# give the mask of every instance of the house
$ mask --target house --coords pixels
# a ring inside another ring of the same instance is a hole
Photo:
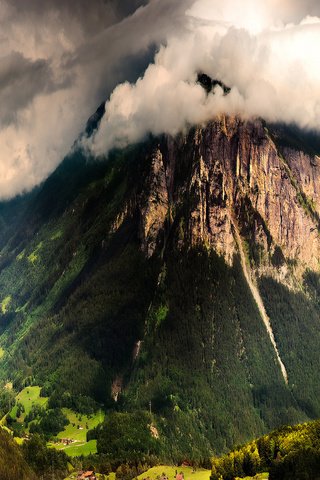
[[[64,445],[68,445],[74,442],[74,440],[66,438],[62,438],[61,440],[60,438],[60,443],[63,443]]]
[[[160,475],[160,480],[169,480],[167,475],[164,473],[162,473],[161,477]]]
[[[95,472],[93,471],[86,471],[84,472],[79,472],[77,479],[78,480],[96,480]]]

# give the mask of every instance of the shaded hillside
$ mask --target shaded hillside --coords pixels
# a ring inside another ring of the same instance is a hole
[[[35,188],[31,193],[19,196],[9,201],[4,201],[0,202],[0,244],[3,245],[14,235],[15,230],[20,229],[20,224],[23,220],[29,205],[36,196],[40,188]]]
[[[0,428],[0,478],[4,480],[34,480],[37,478],[35,474],[28,465],[25,460],[18,446],[9,435]]]

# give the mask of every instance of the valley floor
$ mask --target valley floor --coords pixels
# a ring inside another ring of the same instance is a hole
[[[175,479],[177,473],[183,472],[185,480],[210,480],[211,470],[200,469],[194,470],[190,467],[182,467],[163,465],[153,467],[137,477],[138,480],[142,480],[147,479],[152,480],[156,480],[160,478],[165,474],[168,480],[172,480]],[[268,473],[262,473],[252,477],[246,477],[240,480],[266,480],[270,477]],[[96,474],[97,480],[115,480],[115,474],[111,473],[110,475],[106,475]],[[77,473],[75,472],[69,476],[64,480],[75,480],[77,477]]]
[[[157,466],[153,467],[142,474],[138,476],[138,480],[142,480],[147,479],[152,480],[156,480],[160,477],[166,476],[168,480],[174,480],[178,473],[182,472],[185,480],[209,480],[211,474],[211,470],[201,469],[197,469],[194,471],[192,467],[185,467],[169,466]]]
[[[184,476],[184,480],[210,480],[211,470],[202,469],[198,469],[193,471],[192,467],[181,467],[174,466],[162,465],[160,466],[156,466],[151,468],[137,477],[137,480],[142,480],[146,479],[153,480],[157,480],[165,475],[168,480],[175,480],[177,473],[182,472]],[[106,475],[96,474],[98,480],[115,480],[115,474],[111,473],[110,475]],[[69,476],[64,480],[73,480],[77,478],[77,473],[74,472]],[[267,478],[268,477],[256,477],[260,480]]]

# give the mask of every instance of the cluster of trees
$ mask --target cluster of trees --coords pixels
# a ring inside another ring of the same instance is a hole
[[[112,412],[107,415],[103,424],[96,430],[98,454],[103,454],[108,460],[113,469],[127,463],[137,467],[140,462],[151,464],[156,461],[161,452],[161,440],[153,436],[151,432],[152,418],[150,414],[146,412],[138,411],[140,412],[128,413]]]
[[[45,415],[45,409],[37,404],[33,404],[29,412],[25,417],[23,423],[18,421],[23,413],[25,412],[25,408],[21,402],[16,403],[17,408],[15,418],[9,413],[7,414],[6,421],[7,426],[13,431],[14,435],[19,437],[23,434],[26,427],[32,422],[39,419]],[[32,425],[29,426],[32,428]]]
[[[15,396],[16,398],[16,393],[13,389],[9,389],[5,387],[4,383],[3,382],[0,386],[0,416],[1,418],[8,413],[15,404],[16,403]]]
[[[25,409],[22,403],[20,402],[17,403],[17,408],[16,417],[19,418],[21,417],[21,414],[25,412]]]
[[[23,456],[28,464],[33,470],[37,474],[37,478],[41,478],[44,480],[55,478],[64,478],[68,472],[68,457],[63,451],[59,451],[52,448],[47,448],[44,438],[37,434],[36,434],[31,437],[31,439],[23,444],[22,449]]]
[[[58,411],[49,411],[51,412],[40,411],[42,416],[37,431],[41,431],[41,436],[37,433],[32,434],[29,440],[24,442],[20,448],[10,435],[0,428],[0,478],[3,480],[33,480],[40,478],[43,480],[50,480],[53,478],[65,478],[68,472],[68,458],[65,452],[46,447],[46,442],[47,438],[62,429],[57,424],[63,421]],[[29,413],[31,421],[40,417],[34,415],[39,415],[38,411]],[[30,424],[30,433],[34,431],[35,422]],[[57,420],[53,418],[56,414]]]
[[[30,467],[26,461],[20,449],[16,443],[8,433],[1,429],[0,430],[0,478],[3,480],[36,480],[36,476],[34,472]]]
[[[50,480],[53,478],[65,478],[68,472],[68,458],[65,453],[46,446],[46,441],[48,437],[58,433],[63,428],[62,424],[65,425],[65,418],[61,417],[61,412],[52,410],[47,412],[39,407],[34,406],[26,418],[31,422],[30,427],[30,432],[36,430],[41,432],[41,436],[37,433],[31,435],[31,438],[23,443],[21,447],[17,445],[10,434],[0,428],[0,478],[3,480],[35,480],[40,477],[43,480]],[[35,429],[35,420],[37,421],[38,429]],[[13,430],[16,435],[21,432]],[[10,428],[14,427],[17,423],[13,423]]]
[[[178,251],[169,247],[165,255],[165,267],[146,319],[146,332],[141,353],[136,362],[134,374],[126,391],[125,407],[147,409],[151,399],[152,410],[160,419],[164,417],[168,421],[163,426],[168,443],[168,461],[178,461],[183,455],[201,463],[212,454],[211,447],[218,453],[230,448],[236,443],[241,443],[283,423],[296,423],[305,417],[302,406],[297,405],[290,391],[285,385],[270,341],[256,305],[249,290],[240,265],[236,260],[233,267],[228,267],[222,258],[202,247]]]
[[[43,436],[48,439],[57,436],[59,432],[63,431],[65,426],[69,424],[69,420],[63,413],[60,409],[52,409],[48,410],[41,411],[40,416],[38,421],[31,423],[29,430],[31,434],[37,433]]]
[[[253,443],[232,452],[222,458],[214,459],[212,463],[212,469],[211,480],[234,480],[234,478],[239,477],[253,476],[257,473],[262,471],[266,471],[262,468],[261,464],[258,447],[256,443]]]
[[[233,480],[237,477],[242,478],[248,476],[252,476],[262,472],[269,472],[269,480],[315,480],[320,478],[320,421],[315,421],[310,423],[302,424],[292,427],[284,427],[236,449],[223,457],[213,459],[212,464],[212,469],[211,480]]]
[[[31,434],[36,433],[46,438],[47,440],[58,435],[69,422],[68,418],[63,414],[62,410],[57,408],[53,409],[46,409],[38,405],[32,405],[30,412],[25,417],[23,424],[17,420],[20,416],[23,409],[20,408],[20,415],[18,414],[19,410],[19,404],[16,418],[12,418],[8,413],[6,420],[8,427],[13,431],[15,436],[20,436],[24,433],[25,429],[29,424],[29,430]]]
[[[181,464],[187,457],[194,466],[207,468],[211,466],[210,459],[207,453],[210,448],[209,442],[203,440],[203,433],[198,427],[198,418],[191,413],[186,413],[182,411],[175,411],[169,420],[153,413],[143,410],[138,410],[133,412],[109,412],[106,416],[104,422],[87,433],[87,441],[97,439],[98,455],[91,461],[94,463],[101,462],[105,472],[112,470],[126,471],[129,467],[133,473],[138,469],[143,471],[152,466],[161,463],[172,463]],[[137,475],[133,474],[132,479]]]
[[[24,423],[27,425],[34,420],[35,420],[44,415],[45,411],[45,408],[38,404],[33,404],[28,414],[25,416]]]
[[[150,468],[150,465],[139,463],[136,465],[131,465],[127,463],[126,464],[122,464],[116,469],[115,476],[116,480],[131,480],[137,478],[139,475],[143,473]]]
[[[68,408],[75,411],[86,415],[90,415],[96,412],[101,406],[91,397],[84,395],[80,394],[76,395],[67,390],[62,390],[61,388],[57,388],[51,395],[48,402],[48,407],[53,409],[60,408]]]

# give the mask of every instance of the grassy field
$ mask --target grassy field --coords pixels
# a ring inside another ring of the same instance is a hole
[[[174,480],[176,473],[183,472],[185,480],[209,480],[211,472],[211,470],[199,469],[193,471],[192,467],[186,467],[164,466],[157,466],[150,469],[139,476],[138,475],[138,480],[142,480],[148,477],[152,480],[155,480],[164,473],[168,476],[169,480]]]
[[[45,397],[40,397],[40,392],[41,388],[38,386],[30,386],[22,390],[16,397],[16,403],[21,403],[24,408],[24,412],[22,412],[19,418],[16,417],[17,413],[17,405],[14,406],[9,413],[12,418],[16,420],[19,424],[23,424],[26,416],[30,411],[33,405],[40,405],[44,408],[49,398]],[[13,432],[6,427],[6,422],[7,414],[0,421],[0,427],[11,433]],[[21,444],[23,440],[19,437],[15,437],[16,443]],[[12,388],[12,385],[8,384],[8,388]],[[25,430],[28,432],[28,429]]]
[[[176,472],[183,472],[185,480],[209,480],[211,472],[211,470],[197,469],[194,473],[192,467],[183,467],[169,466],[157,466],[150,469],[137,477],[138,480],[142,480],[148,478],[151,480],[155,480],[159,477],[164,473],[168,476],[169,480],[173,480],[175,478]],[[97,474],[97,479],[102,480],[105,478],[105,480],[115,480],[115,473],[111,473],[107,476],[106,474],[105,476]],[[77,476],[77,472],[74,472],[68,477],[64,480],[74,480]],[[259,477],[259,480],[264,479],[268,477]]]
[[[253,477],[245,477],[241,479],[236,478],[236,480],[268,480],[269,476],[269,474],[267,473],[266,473],[257,474],[257,475]]]
[[[194,473],[192,467],[187,467],[157,466],[150,469],[139,476],[138,475],[138,480],[142,480],[148,477],[152,480],[155,480],[165,472],[169,479],[174,479],[177,470],[178,473],[183,472],[185,480],[209,480],[211,472],[211,470],[198,469]],[[240,480],[268,480],[268,473],[257,474],[255,477],[246,477]],[[96,473],[97,479],[102,480],[115,480],[115,473],[111,473],[104,476]],[[64,480],[73,480],[77,478],[77,472],[74,472],[69,476]]]
[[[58,450],[63,450],[67,455],[71,457],[80,456],[87,456],[91,454],[95,454],[97,451],[96,442],[97,444],[96,440],[92,440],[88,442],[74,443],[69,445],[48,443],[48,446],[54,448]]]
[[[95,427],[104,420],[104,415],[101,411],[92,416],[89,416],[78,414],[73,411],[69,409],[62,409],[63,413],[65,414],[68,419],[70,423],[65,427],[64,431],[58,434],[58,438],[66,438],[79,441],[86,441],[86,436],[87,432]]]
[[[97,452],[96,443],[96,439],[89,442],[86,441],[87,432],[95,427],[104,420],[104,415],[102,411],[97,412],[95,415],[88,416],[79,414],[69,409],[61,409],[70,422],[63,431],[59,433],[57,437],[60,439],[67,439],[72,440],[75,442],[69,445],[65,445],[62,443],[48,443],[48,446],[55,448],[59,450],[64,450],[70,457],[91,454]],[[23,424],[26,416],[30,411],[33,405],[38,405],[45,407],[48,400],[46,397],[40,397],[40,392],[41,388],[38,386],[34,386],[23,389],[16,397],[16,403],[20,403],[24,406],[24,411],[17,420],[19,423]],[[11,417],[16,419],[17,409],[17,405],[15,405],[10,412]],[[16,442],[21,443],[22,440],[18,438]],[[29,432],[27,428],[25,432]]]
[[[96,474],[97,480],[115,480],[115,472],[114,474],[113,472],[108,475],[104,475],[97,473]],[[74,472],[68,476],[65,480],[75,480],[77,477],[77,472]]]
[[[183,472],[185,480],[209,480],[211,472],[211,470],[198,469],[194,473],[192,467],[183,467],[169,466],[157,466],[150,469],[137,477],[138,480],[142,480],[145,478],[149,477],[150,480],[156,480],[162,473],[166,473],[169,479],[174,479],[177,471],[178,473]],[[100,474],[96,474],[98,480],[115,480],[115,473],[111,473],[104,476]],[[77,478],[77,472],[74,472],[64,480],[73,480]],[[267,478],[268,477],[259,477],[260,480]]]
[[[63,409],[62,411],[67,417],[70,423],[66,426],[64,430],[58,434],[58,439],[69,439],[75,442],[69,445],[59,444],[49,444],[50,446],[59,450],[63,450],[70,456],[88,455],[92,453],[96,453],[96,441],[94,440],[86,443],[86,438],[87,432],[95,427],[104,420],[104,415],[101,411],[92,416],[80,415],[69,409]]]
[[[41,388],[38,386],[31,386],[23,389],[16,397],[16,401],[23,405],[25,411],[23,412],[18,420],[18,421],[23,424],[25,416],[30,412],[32,405],[39,405],[43,407],[47,404],[48,398],[46,397],[40,397],[40,392]],[[16,404],[12,409],[10,413],[11,417],[16,419],[17,408]]]

